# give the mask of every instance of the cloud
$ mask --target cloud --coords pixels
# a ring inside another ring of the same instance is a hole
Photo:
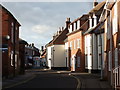
[[[77,18],[84,14],[84,13],[88,13],[89,9],[90,11],[92,7],[92,3],[78,2],[3,2],[2,4],[13,14],[20,23],[21,24],[20,37],[24,39],[30,43],[33,42],[39,47],[44,44],[44,45],[48,43],[52,38],[53,34],[58,30],[58,28],[63,26],[64,28],[66,18],[69,17],[71,18],[71,22],[72,21]]]
[[[56,28],[46,25],[36,25],[32,27],[32,31],[37,33],[42,34],[49,32],[51,31],[49,30],[54,30]]]

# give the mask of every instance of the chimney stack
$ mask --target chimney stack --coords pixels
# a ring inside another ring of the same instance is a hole
[[[94,0],[93,4],[93,8],[96,7],[97,3],[98,4],[97,0]]]
[[[65,28],[68,28],[68,25],[71,23],[70,18],[68,18],[66,19]]]
[[[44,46],[41,46],[41,51],[44,51]]]
[[[32,43],[32,47],[34,47],[34,43]]]

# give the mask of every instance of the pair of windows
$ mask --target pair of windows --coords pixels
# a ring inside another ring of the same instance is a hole
[[[17,31],[14,32],[14,25],[15,25],[12,21],[11,26],[11,40],[12,44],[14,41],[14,34],[15,36],[15,42],[17,42],[17,38],[18,34],[17,36]],[[16,25],[15,30],[18,30],[18,27]]]
[[[115,48],[113,55],[114,53],[114,61],[115,65],[114,63],[115,68],[118,67],[118,48]],[[108,58],[109,62],[109,71],[111,71],[112,67],[112,52],[110,50],[109,53],[108,57],[109,59]]]
[[[80,27],[80,20],[78,20],[78,21],[73,23],[73,24],[70,25],[69,29],[69,33],[71,33],[71,32],[79,29]]]
[[[70,48],[72,49],[74,45],[74,49],[80,48],[80,39],[76,39],[78,40],[70,41]],[[72,47],[72,45],[73,45],[73,46]]]

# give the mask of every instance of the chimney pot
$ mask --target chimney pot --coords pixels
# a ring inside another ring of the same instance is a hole
[[[98,4],[97,0],[94,0],[93,4],[93,8]]]

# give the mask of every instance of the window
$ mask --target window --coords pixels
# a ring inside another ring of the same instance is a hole
[[[114,57],[115,63],[115,67],[118,67],[118,50],[117,47],[114,51],[114,55],[115,53]]]
[[[11,53],[11,66],[14,66],[13,61],[13,50]]]
[[[15,69],[17,69],[17,55],[15,55]]]
[[[74,24],[74,32],[76,29],[76,21]]]
[[[73,32],[72,31],[72,24],[71,24],[69,29],[69,33]]]
[[[117,31],[118,33],[118,20],[117,16],[118,18],[117,8],[117,4],[116,2],[114,9],[114,15],[112,23],[113,21],[112,25],[113,29],[113,36]]]
[[[78,20],[77,23],[77,29],[81,28],[80,27],[80,20]]]
[[[77,67],[80,67],[80,57],[77,57]]]
[[[90,15],[89,17],[89,28],[93,27],[92,26],[92,19]]]
[[[108,16],[107,25],[107,39],[110,39],[111,33],[111,27],[110,16]]]
[[[77,48],[80,48],[80,39],[77,39]]]
[[[65,45],[65,49],[68,49],[68,42],[66,42]]]
[[[85,55],[85,66],[87,69],[88,65],[88,55]]]
[[[112,68],[112,58],[111,54],[112,56],[111,51],[109,51],[109,56],[108,54],[109,61],[108,65],[109,63],[108,67],[109,66],[108,68],[110,72]]]
[[[72,49],[72,41],[70,41],[70,49]]]
[[[74,49],[76,49],[76,40],[74,40]]]
[[[14,23],[12,21],[11,26],[11,41],[13,44],[14,40]]]
[[[18,40],[18,27],[16,25],[15,36],[15,41],[17,44]]]

